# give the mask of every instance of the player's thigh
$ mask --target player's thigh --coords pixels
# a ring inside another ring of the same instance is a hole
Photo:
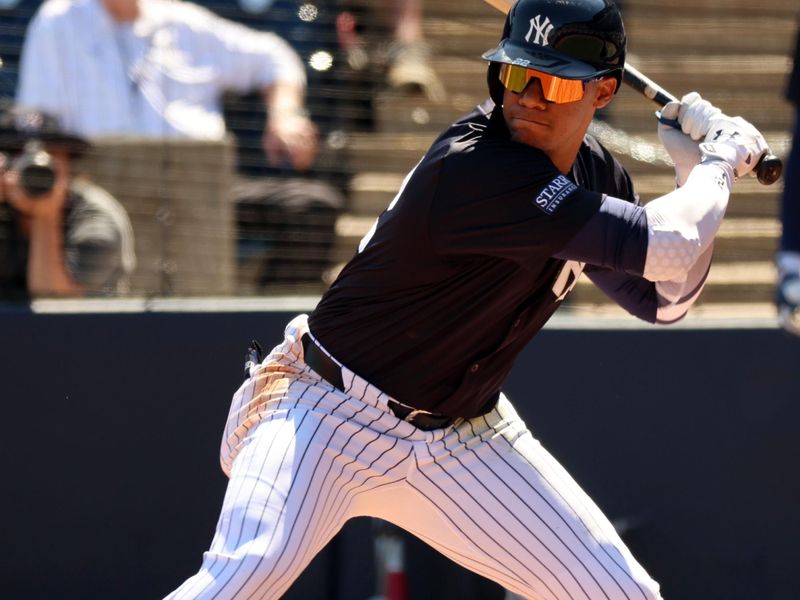
[[[239,454],[234,461],[215,535],[199,572],[169,598],[278,598],[291,584],[315,555],[335,534],[348,518],[347,514],[316,510],[315,500],[326,485],[333,485],[326,476],[334,457],[327,445],[340,420],[310,411],[301,410],[276,413],[266,416],[260,424],[251,430]]]
[[[422,467],[412,480],[420,496],[439,517],[439,526],[423,526],[415,532],[458,562],[497,581],[513,591],[533,598],[608,599],[647,600],[658,598],[658,587],[633,558],[606,518],[572,478],[526,429],[504,398],[498,409],[486,417],[463,423],[439,445],[430,445],[430,461],[420,460]]]

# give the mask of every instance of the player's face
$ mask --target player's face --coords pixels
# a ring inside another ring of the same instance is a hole
[[[541,149],[547,154],[559,169],[566,173],[572,166],[585,133],[594,115],[595,110],[608,104],[613,96],[616,80],[609,78],[586,82],[583,98],[576,101],[558,104],[545,100],[540,83],[537,79],[532,79],[525,89],[518,94],[505,89],[503,99],[503,115],[513,140]]]

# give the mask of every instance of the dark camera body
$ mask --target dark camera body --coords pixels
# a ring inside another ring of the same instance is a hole
[[[26,195],[34,198],[45,195],[53,189],[56,177],[55,165],[51,155],[45,151],[41,144],[34,142],[29,142],[25,147],[22,153],[11,161],[8,168],[19,173],[19,182]]]

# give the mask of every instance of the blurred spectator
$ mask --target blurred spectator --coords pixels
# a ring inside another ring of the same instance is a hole
[[[88,148],[87,141],[62,131],[55,119],[39,112],[4,107],[0,114],[0,277],[0,297],[7,300],[20,300],[38,296],[73,296],[124,292],[127,277],[134,269],[133,233],[126,212],[107,192],[83,179],[72,177],[72,161]]]
[[[371,118],[366,91],[359,93],[354,90],[353,74],[340,52],[335,22],[340,10],[338,0],[318,0],[312,4],[289,0],[196,0],[199,4],[224,18],[256,30],[276,34],[289,43],[305,65],[307,78],[305,108],[310,119],[318,129],[323,143],[312,167],[300,175],[288,164],[270,162],[265,156],[257,124],[267,120],[267,108],[257,92],[226,91],[223,101],[224,120],[237,141],[238,172],[248,178],[242,178],[233,191],[239,210],[240,243],[239,241],[240,279],[254,279],[259,287],[265,287],[280,283],[320,280],[320,274],[328,268],[330,252],[335,236],[335,222],[345,203],[344,194],[349,182],[349,171],[346,164],[346,132],[354,128],[355,120]],[[256,272],[250,276],[245,273],[253,268]]]
[[[47,0],[30,23],[23,49],[17,103],[51,112],[61,117],[65,126],[86,136],[123,135],[221,140],[226,134],[222,103],[223,93],[260,90],[267,112],[261,140],[267,161],[288,173],[303,173],[313,166],[318,150],[318,132],[305,110],[305,70],[296,52],[278,35],[253,30],[224,19],[193,3],[167,0]],[[287,179],[268,182],[269,193],[259,195],[252,190],[265,182],[244,182],[247,202],[237,204],[240,230],[259,228],[264,233],[256,246],[288,261],[293,247],[283,242],[304,237],[305,216],[318,210],[325,215],[326,232],[315,229],[311,238],[325,237],[327,246],[332,241],[335,215],[345,203],[339,194],[320,182]],[[273,231],[269,219],[283,210],[284,196],[279,187],[289,182],[292,187],[283,221],[292,223],[296,231]],[[263,267],[257,276],[261,284],[270,281],[269,267]],[[307,280],[309,272],[291,270],[292,280]],[[247,257],[252,263],[253,240],[245,240]],[[320,268],[310,279],[320,280]]]
[[[337,21],[340,43],[349,55],[349,62],[354,65],[369,62],[385,67],[385,81],[389,88],[407,93],[423,94],[430,101],[439,103],[446,99],[445,88],[431,65],[431,51],[422,27],[423,6],[421,0],[387,0],[391,7],[386,11],[386,2],[366,2],[362,0],[340,0],[345,10]],[[375,26],[378,22],[384,22],[387,28]],[[388,43],[383,37],[389,37]]]
[[[433,102],[442,102],[445,98],[444,87],[430,64],[430,48],[425,40],[421,25],[422,19],[422,0],[393,0],[394,42],[390,48],[387,75],[387,82],[393,88],[401,90],[420,90]]]
[[[783,228],[779,251],[776,257],[779,275],[777,297],[779,320],[782,326],[790,332],[800,336],[800,27],[799,25],[795,48],[794,63],[786,95],[795,108],[795,120],[792,149],[784,170],[784,188],[782,200],[781,216]]]
[[[320,131],[322,139],[335,133],[339,137],[342,129],[350,125],[348,118],[353,103],[346,65],[340,54],[336,22],[339,11],[338,0],[317,0],[312,4],[289,0],[194,0],[221,17],[256,30],[275,34],[290,44],[306,67],[306,86],[305,108],[310,119]],[[266,112],[263,100],[251,90],[243,93],[227,89],[223,104],[225,121],[229,129],[236,134],[239,151],[239,171],[248,174],[286,174],[282,165],[273,165],[266,161],[261,151],[259,122],[266,122]],[[323,156],[323,160],[335,159],[336,164],[314,162],[313,174],[332,176],[331,169],[343,169],[341,154],[331,157]]]
[[[20,54],[26,28],[31,17],[41,4],[41,0],[1,0],[0,5],[0,98],[7,99],[12,99],[15,93]]]

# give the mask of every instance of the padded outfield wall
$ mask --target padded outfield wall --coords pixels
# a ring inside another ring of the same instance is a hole
[[[146,311],[37,314],[17,307],[0,310],[0,391],[3,488],[1,495],[0,597],[27,600],[62,598],[136,600],[161,597],[195,571],[212,536],[226,481],[218,466],[217,450],[230,396],[241,380],[243,352],[252,337],[272,346],[296,309],[196,310],[149,306]],[[769,325],[730,327],[724,323],[666,329],[587,326],[585,321],[565,319],[546,329],[522,355],[505,389],[537,437],[554,453],[605,510],[646,568],[660,581],[666,599],[782,599],[795,597],[800,533],[800,436],[800,341]],[[360,518],[347,525],[290,590],[286,598],[360,600],[372,596],[376,587],[370,520]],[[406,568],[411,598],[501,599],[502,591],[406,538]]]

